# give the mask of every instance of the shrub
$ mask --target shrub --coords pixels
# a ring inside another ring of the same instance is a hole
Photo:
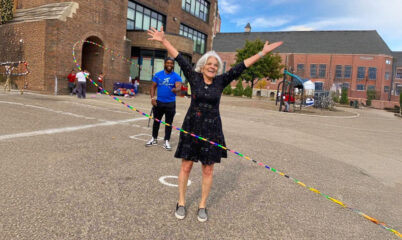
[[[244,89],[242,85],[242,81],[240,79],[236,85],[236,87],[233,91],[234,96],[242,96],[243,94]]]
[[[340,102],[342,104],[347,104],[349,103],[348,96],[348,89],[346,88],[342,88],[342,90]]]
[[[223,93],[225,95],[231,95],[232,93],[232,89],[230,84],[228,85],[224,88]]]
[[[250,86],[247,86],[243,92],[243,95],[250,98],[252,97],[252,90]]]
[[[4,24],[5,23],[13,18],[13,9],[14,1],[12,0],[0,0],[0,6],[1,4],[0,13],[0,24]]]

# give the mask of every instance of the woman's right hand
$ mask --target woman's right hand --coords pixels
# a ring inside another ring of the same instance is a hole
[[[155,108],[157,105],[156,99],[151,99],[151,103]]]
[[[151,28],[150,30],[147,30],[148,35],[149,35],[152,37],[147,39],[149,40],[153,40],[161,42],[165,39],[164,31],[163,30],[163,25],[161,28],[161,31],[159,31],[156,29],[152,27]]]

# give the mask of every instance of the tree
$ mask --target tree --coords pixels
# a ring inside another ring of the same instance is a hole
[[[259,90],[264,89],[265,89],[267,85],[267,80],[265,79],[261,79],[263,80],[260,80],[257,82],[255,87],[261,89]]]
[[[340,102],[342,104],[348,104],[348,89],[346,88],[342,88],[342,90]]]
[[[4,24],[5,23],[13,18],[13,10],[14,0],[0,0],[0,24]]]
[[[279,79],[281,76],[281,69],[285,66],[281,64],[281,57],[277,54],[268,53],[268,54],[248,68],[244,71],[240,77],[240,79],[244,79],[247,82],[251,82],[251,91],[254,87],[254,79],[259,78],[263,78],[268,77],[272,79]],[[254,41],[250,41],[246,40],[245,46],[241,49],[235,50],[237,51],[236,58],[236,64],[241,62],[250,57],[256,54],[263,49],[264,43],[259,39]]]
[[[242,85],[242,81],[240,80],[239,79],[237,85],[236,83],[236,87],[233,91],[234,96],[242,96],[243,94],[244,89]]]

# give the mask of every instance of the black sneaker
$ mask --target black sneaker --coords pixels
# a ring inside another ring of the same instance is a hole
[[[197,215],[198,221],[203,222],[207,221],[208,217],[207,210],[206,208],[200,208],[198,209],[198,213]]]
[[[185,206],[179,206],[177,202],[175,214],[176,218],[180,219],[181,220],[185,218],[186,214],[186,210]]]

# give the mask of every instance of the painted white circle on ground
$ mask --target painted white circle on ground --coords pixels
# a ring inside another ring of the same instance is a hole
[[[159,178],[159,180],[162,184],[172,187],[178,187],[178,185],[176,184],[168,183],[165,179],[171,178],[178,179],[178,176],[163,176]],[[190,186],[191,184],[191,180],[188,180],[188,182],[187,186]]]

